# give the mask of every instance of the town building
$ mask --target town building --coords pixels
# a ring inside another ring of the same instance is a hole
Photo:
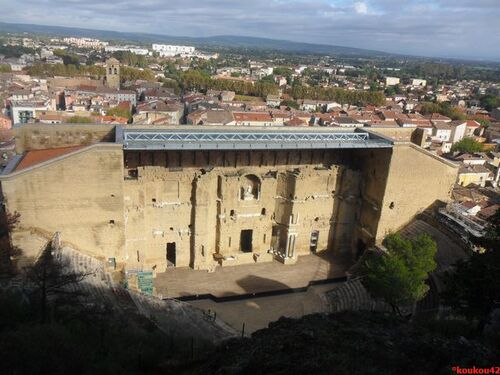
[[[67,44],[73,45],[79,48],[88,48],[99,49],[104,47],[108,45],[108,42],[104,42],[97,39],[89,38],[84,38],[68,37],[63,39],[63,42]]]
[[[228,125],[245,126],[270,126],[274,125],[272,117],[269,112],[238,112],[234,111],[232,114],[234,119],[235,120]]]
[[[423,87],[427,86],[427,81],[424,79],[412,79],[411,84],[414,87]]]
[[[476,135],[476,133],[481,126],[481,124],[474,120],[467,120],[466,123],[466,128],[464,136],[470,138]]]
[[[452,127],[452,126],[446,123],[442,122],[438,122],[433,124],[433,138],[434,138],[442,142],[449,142],[451,138],[453,128]]]
[[[184,55],[189,56],[187,55],[192,55],[195,51],[195,47],[190,46],[174,45],[156,44],[152,44],[153,51],[158,52],[160,56],[165,57],[173,57],[179,55],[183,56]]]
[[[457,121],[453,121],[449,123],[452,129],[452,131],[450,137],[450,142],[454,143],[458,142],[464,138],[467,128],[467,122],[458,120]]]
[[[400,79],[396,77],[386,77],[385,80],[385,85],[387,86],[391,86],[398,85],[400,83]]]
[[[281,98],[280,95],[276,95],[268,94],[266,98],[266,102],[267,106],[276,108],[280,106],[281,102]]]
[[[159,100],[155,100],[139,104],[137,107],[136,112],[133,116],[133,123],[138,124],[171,125],[180,124],[183,115],[184,107],[180,104],[168,104]]]
[[[143,55],[141,56],[148,55],[150,51],[146,48],[142,48],[137,46],[131,46],[127,45],[125,46],[106,46],[105,49],[106,52],[112,52],[110,53],[117,52],[129,52],[138,55]]]
[[[342,116],[338,116],[340,117],[335,117],[331,123],[331,125],[341,127],[349,127],[347,128],[356,127],[363,127],[363,123],[360,122],[350,117]]]
[[[494,176],[491,170],[484,165],[480,164],[463,164],[460,168],[458,174],[458,178],[457,183],[462,186],[467,186],[473,184],[483,187],[485,186],[487,181],[494,181]]]
[[[10,111],[13,124],[23,124],[28,123],[35,122],[38,113],[52,109],[56,109],[51,106],[50,100],[30,100],[26,101],[12,101]]]

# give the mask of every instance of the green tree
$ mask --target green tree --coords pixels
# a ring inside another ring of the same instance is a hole
[[[59,49],[55,49],[53,52],[55,56],[62,58],[64,65],[74,65],[78,66],[79,64],[79,58],[77,55],[69,53],[67,51]]]
[[[377,82],[374,81],[370,83],[370,88],[368,89],[372,92],[375,92],[379,90],[379,86]]]
[[[140,80],[155,81],[155,75],[153,71],[149,69],[138,69],[126,66],[122,66],[120,70],[121,80],[123,82],[136,80]]]
[[[132,118],[132,114],[130,110],[125,108],[122,108],[117,106],[108,110],[106,113],[109,116],[113,116],[126,118],[130,121]]]
[[[480,124],[482,126],[486,128],[487,128],[491,125],[491,121],[487,120],[489,119],[481,118],[471,118]]]
[[[399,307],[414,304],[425,296],[429,288],[426,282],[429,273],[437,267],[434,259],[437,249],[435,241],[429,235],[421,235],[413,239],[406,239],[397,234],[387,236],[384,243],[388,253],[378,256],[373,256],[364,263],[362,282],[374,298],[381,298],[391,305],[394,311],[400,314]]]
[[[298,109],[299,109],[300,106],[299,105],[296,101],[292,100],[283,100],[280,104],[280,106],[285,106],[289,108]]]
[[[451,106],[449,102],[434,103],[430,102],[426,102],[421,105],[420,112],[424,115],[435,113],[439,113],[452,119],[453,120],[467,120],[465,115],[460,109]]]
[[[293,81],[293,71],[291,68],[285,67],[277,67],[273,69],[273,75],[277,76],[278,75],[282,76],[286,78],[288,84],[291,84]]]
[[[385,103],[385,97],[383,93],[379,91],[373,92],[357,90],[346,90],[341,88],[329,87],[326,88],[320,87],[305,86],[294,82],[293,86],[285,91],[286,93],[295,99],[308,99],[329,100],[336,101],[342,104],[346,104],[365,105],[370,104],[377,105],[381,105]]]
[[[7,73],[11,72],[11,68],[10,65],[2,64],[0,64],[0,73]]]
[[[456,264],[454,269],[445,274],[444,282],[445,286],[445,291],[442,295],[444,301],[458,313],[466,317],[469,321],[477,323],[477,328],[480,333],[483,333],[485,327],[488,322],[492,312],[500,299],[500,284],[498,281],[498,275],[500,275],[500,208],[492,218],[489,225],[485,236],[481,238],[472,239],[472,241],[484,248],[484,252],[474,252],[469,259],[460,261]]]
[[[200,70],[194,70],[190,69],[180,74],[180,82],[182,87],[186,90],[190,90],[205,91],[209,88],[211,79],[209,74]]]
[[[37,51],[34,49],[21,46],[4,45],[4,43],[0,43],[0,54],[6,56],[4,57],[9,58],[13,57],[17,58],[24,54],[35,54]]]
[[[478,142],[471,138],[466,137],[461,140],[462,141],[457,142],[452,146],[451,151],[455,152],[456,151],[470,153],[480,152],[484,149],[482,143]]]
[[[394,87],[395,86],[388,86],[385,90],[384,92],[386,96],[390,97],[396,95],[396,91]]]
[[[162,86],[166,88],[170,88],[174,90],[175,94],[177,94],[177,96],[180,92],[180,87],[178,81],[168,78],[163,78],[165,79],[161,79],[162,85]]]
[[[265,82],[268,83],[273,84],[275,83],[275,79],[274,75],[269,75],[264,77],[258,81],[263,83]]]
[[[289,78],[287,77],[292,76],[293,72],[291,68],[285,67],[277,67],[273,69],[273,74],[275,75],[279,75]]]
[[[113,53],[113,57],[117,59],[123,64],[134,67],[146,68],[147,66],[147,60],[145,56],[137,55],[129,51],[118,51]]]
[[[492,111],[495,108],[500,107],[500,97],[490,94],[489,94],[482,96],[480,99],[480,105],[488,111]]]
[[[65,77],[82,76],[88,76],[96,79],[100,79],[105,74],[105,70],[103,67],[91,66],[86,66],[80,65],[78,66],[70,64],[71,65],[57,64],[44,64],[38,63],[31,66],[27,69],[28,74],[33,76],[42,77],[65,76]]]

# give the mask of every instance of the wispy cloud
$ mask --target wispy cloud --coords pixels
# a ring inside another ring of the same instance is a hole
[[[337,0],[133,0],[3,0],[0,21],[81,27],[121,31],[145,32],[172,35],[198,36],[221,35],[245,35],[366,48],[421,55],[487,58],[500,60],[500,0],[363,0],[357,1]]]
[[[366,3],[362,2],[357,2],[355,3],[354,4],[354,8],[356,12],[356,13],[365,15],[366,14],[368,13],[368,7]]]

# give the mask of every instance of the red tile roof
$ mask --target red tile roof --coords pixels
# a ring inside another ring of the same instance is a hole
[[[90,85],[82,84],[77,87],[77,88],[82,91],[95,91],[97,88],[98,87],[94,85]]]
[[[19,171],[55,158],[64,155],[71,153],[80,149],[84,148],[86,146],[74,146],[70,147],[56,148],[51,149],[37,150],[28,151],[21,160],[19,164],[16,166],[15,171]]]
[[[476,128],[481,126],[481,124],[474,120],[469,120],[466,122],[466,126],[468,127],[472,127]]]
[[[302,119],[295,117],[292,118],[292,119],[285,122],[285,125],[288,126],[308,126],[306,122]]]
[[[269,113],[265,112],[233,112],[233,114],[235,121],[239,122],[240,121],[267,122],[271,122],[272,120],[271,116]]]
[[[128,123],[128,119],[124,117],[116,116],[96,116],[96,118],[98,118],[100,123],[107,124],[124,124],[124,125]]]
[[[439,121],[451,121],[451,118],[448,117],[440,114],[441,113],[432,113],[429,117],[430,120]]]
[[[481,210],[477,215],[485,220],[486,220],[490,219],[499,209],[500,211],[500,205],[496,204],[494,204]]]
[[[117,107],[122,109],[129,110],[131,109],[132,105],[130,101],[121,101],[117,106]]]

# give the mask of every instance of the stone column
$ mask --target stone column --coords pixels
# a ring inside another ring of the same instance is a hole
[[[203,175],[199,175],[195,181],[195,198],[193,203],[194,217],[193,230],[192,234],[193,238],[191,251],[192,257],[191,262],[193,269],[208,269],[213,262],[213,255],[216,251],[216,245],[217,205],[217,176],[209,173]]]

